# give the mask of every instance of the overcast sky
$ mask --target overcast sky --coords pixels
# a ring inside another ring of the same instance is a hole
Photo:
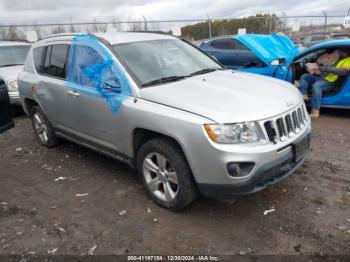
[[[238,0],[21,0],[0,0],[0,23],[30,23],[35,22],[39,23],[52,22],[66,22],[71,20],[76,21],[97,19],[106,20],[116,17],[121,20],[140,19],[144,16],[149,20],[166,19],[191,19],[204,18],[207,14],[211,17],[216,18],[242,17],[259,13],[274,13],[280,16],[283,12],[288,15],[319,15],[324,11],[331,15],[346,15],[350,4],[350,0]]]

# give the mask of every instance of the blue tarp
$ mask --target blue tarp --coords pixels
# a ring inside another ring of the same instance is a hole
[[[122,67],[110,52],[94,35],[83,34],[73,37],[69,55],[67,62],[67,67],[66,86],[76,92],[83,93],[90,96],[99,97],[105,99],[112,112],[117,113],[126,98],[131,95],[131,90],[130,85]]]

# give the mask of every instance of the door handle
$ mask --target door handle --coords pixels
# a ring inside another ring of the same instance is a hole
[[[74,97],[79,97],[80,95],[80,93],[74,92],[70,90],[66,92],[68,93],[68,94]]]

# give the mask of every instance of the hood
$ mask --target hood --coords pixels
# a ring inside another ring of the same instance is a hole
[[[252,51],[262,60],[269,65],[272,61],[277,59],[284,58],[288,61],[291,61],[299,52],[298,48],[292,41],[289,37],[283,35],[275,34],[269,35],[249,34],[244,35],[235,35],[234,38],[238,40],[248,47]]]
[[[5,82],[9,80],[13,80],[18,78],[19,73],[23,70],[23,65],[18,65],[20,66],[12,66],[4,67],[0,67],[0,78],[4,80]]]
[[[140,94],[141,98],[191,112],[205,117],[218,123],[233,123],[266,119],[290,110],[293,106],[297,106],[302,100],[300,93],[295,87],[288,83],[283,81],[254,74],[226,70],[224,71],[218,71],[203,75],[184,79],[176,82],[140,89]]]

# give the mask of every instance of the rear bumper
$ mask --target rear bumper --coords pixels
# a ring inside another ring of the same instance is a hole
[[[294,154],[292,150],[289,153],[279,158],[265,164],[259,167],[249,180],[241,183],[231,184],[207,184],[199,183],[198,186],[199,189],[202,194],[209,197],[221,199],[229,199],[235,196],[240,195],[244,195],[254,193],[260,191],[277,183],[285,179],[293,173],[303,164],[307,157],[308,153],[301,159],[297,162],[294,161]]]

